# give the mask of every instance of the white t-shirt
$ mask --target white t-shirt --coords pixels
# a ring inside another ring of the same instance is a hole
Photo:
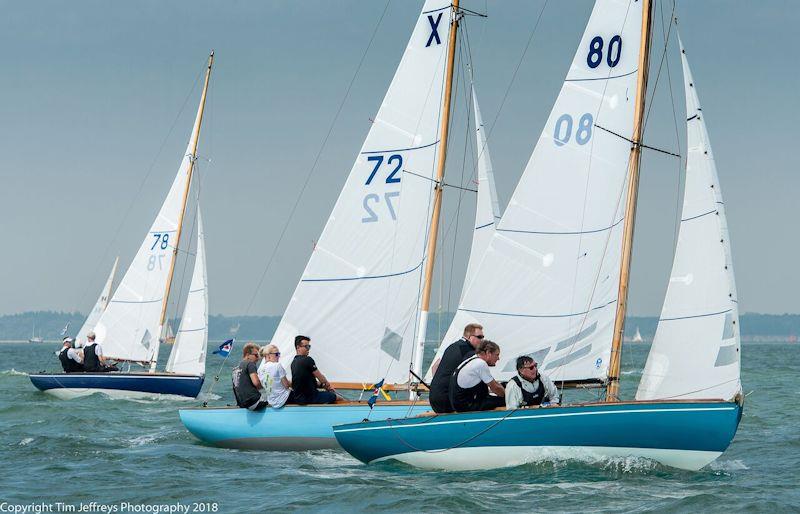
[[[480,382],[488,384],[494,380],[487,362],[477,356],[462,367],[458,374],[457,383],[461,388],[467,389],[475,386]]]
[[[103,356],[103,354],[101,346],[95,342],[89,342],[88,344],[84,346],[84,350],[90,346],[95,345],[95,354],[98,358],[102,356]]]
[[[67,352],[67,357],[80,364],[82,364],[83,360],[80,355],[78,351],[72,348],[69,348]]]
[[[286,378],[286,372],[282,365],[278,362],[262,361],[258,368],[257,372],[260,380],[267,392],[267,402],[274,408],[281,408],[286,402],[291,391],[283,385],[282,378]]]

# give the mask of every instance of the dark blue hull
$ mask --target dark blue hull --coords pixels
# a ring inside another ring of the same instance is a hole
[[[741,406],[731,402],[713,401],[666,401],[658,402],[603,403],[590,405],[452,414],[357,423],[334,426],[334,432],[340,446],[364,463],[393,459],[423,468],[456,470],[485,469],[517,465],[538,460],[570,458],[586,460],[631,456],[649,458],[671,466],[686,469],[699,469],[714,460],[728,447],[736,432],[742,411]]]
[[[98,392],[106,393],[112,396],[129,397],[161,395],[167,395],[194,398],[198,396],[205,378],[201,376],[182,375],[165,373],[130,373],[110,372],[108,373],[77,373],[31,374],[30,379],[34,386],[40,390],[66,398],[81,396]]]

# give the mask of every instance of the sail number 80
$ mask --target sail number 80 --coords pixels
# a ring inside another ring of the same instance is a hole
[[[598,67],[603,60],[604,39],[600,36],[595,36],[591,41],[589,45],[589,51],[587,55],[587,65],[593,69]],[[622,43],[622,39],[620,35],[614,35],[609,41],[606,53],[606,63],[612,68],[617,66],[621,58]]]

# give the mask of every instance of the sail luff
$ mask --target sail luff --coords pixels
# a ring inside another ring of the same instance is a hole
[[[647,88],[652,21],[651,16],[652,5],[650,0],[643,0],[642,11],[642,24],[640,52],[633,131],[625,215],[623,223],[624,227],[618,298],[609,366],[606,401],[618,401],[622,341],[627,304],[629,284],[639,179],[639,170],[641,155],[641,144]]]
[[[189,164],[184,192],[179,217],[172,257],[164,294],[156,346],[151,363],[150,371],[154,373],[157,362],[161,336],[166,319],[167,309],[179,246],[191,183],[202,121],[214,56],[213,49],[209,56],[201,98],[192,132],[186,153],[189,157]]]
[[[414,355],[413,370],[418,376],[421,372],[426,335],[435,258],[442,199],[444,174],[446,162],[450,120],[453,73],[459,16],[458,6],[460,0],[452,0],[452,16],[447,55],[445,82],[445,91],[441,106],[442,120],[440,133],[441,143],[438,157],[434,195],[434,203],[429,228],[422,296],[420,304],[417,344]],[[416,394],[411,392],[412,397]]]
[[[106,308],[111,297],[111,292],[113,287],[113,283],[119,263],[119,257],[117,257],[111,271],[101,292],[92,310],[87,317],[76,336],[75,339],[76,346],[81,346],[85,344],[86,340],[86,336],[89,332],[94,330],[95,325]]]

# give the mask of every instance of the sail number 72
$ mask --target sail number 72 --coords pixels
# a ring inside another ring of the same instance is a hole
[[[383,182],[386,184],[397,184],[401,182],[401,177],[396,175],[401,171],[403,163],[403,157],[399,154],[392,154],[387,158],[382,155],[372,155],[367,158],[367,162],[373,163],[372,169],[364,185],[369,186],[381,180],[375,178],[383,168],[387,174]],[[391,192],[386,192],[381,195],[374,193],[369,193],[364,196],[362,205],[365,213],[361,220],[362,223],[378,222],[382,216],[378,214],[384,209],[378,209],[378,205],[382,203],[386,205],[385,209],[388,213],[392,220],[397,220],[397,213],[395,209],[394,200],[400,196],[400,191],[393,191]]]

